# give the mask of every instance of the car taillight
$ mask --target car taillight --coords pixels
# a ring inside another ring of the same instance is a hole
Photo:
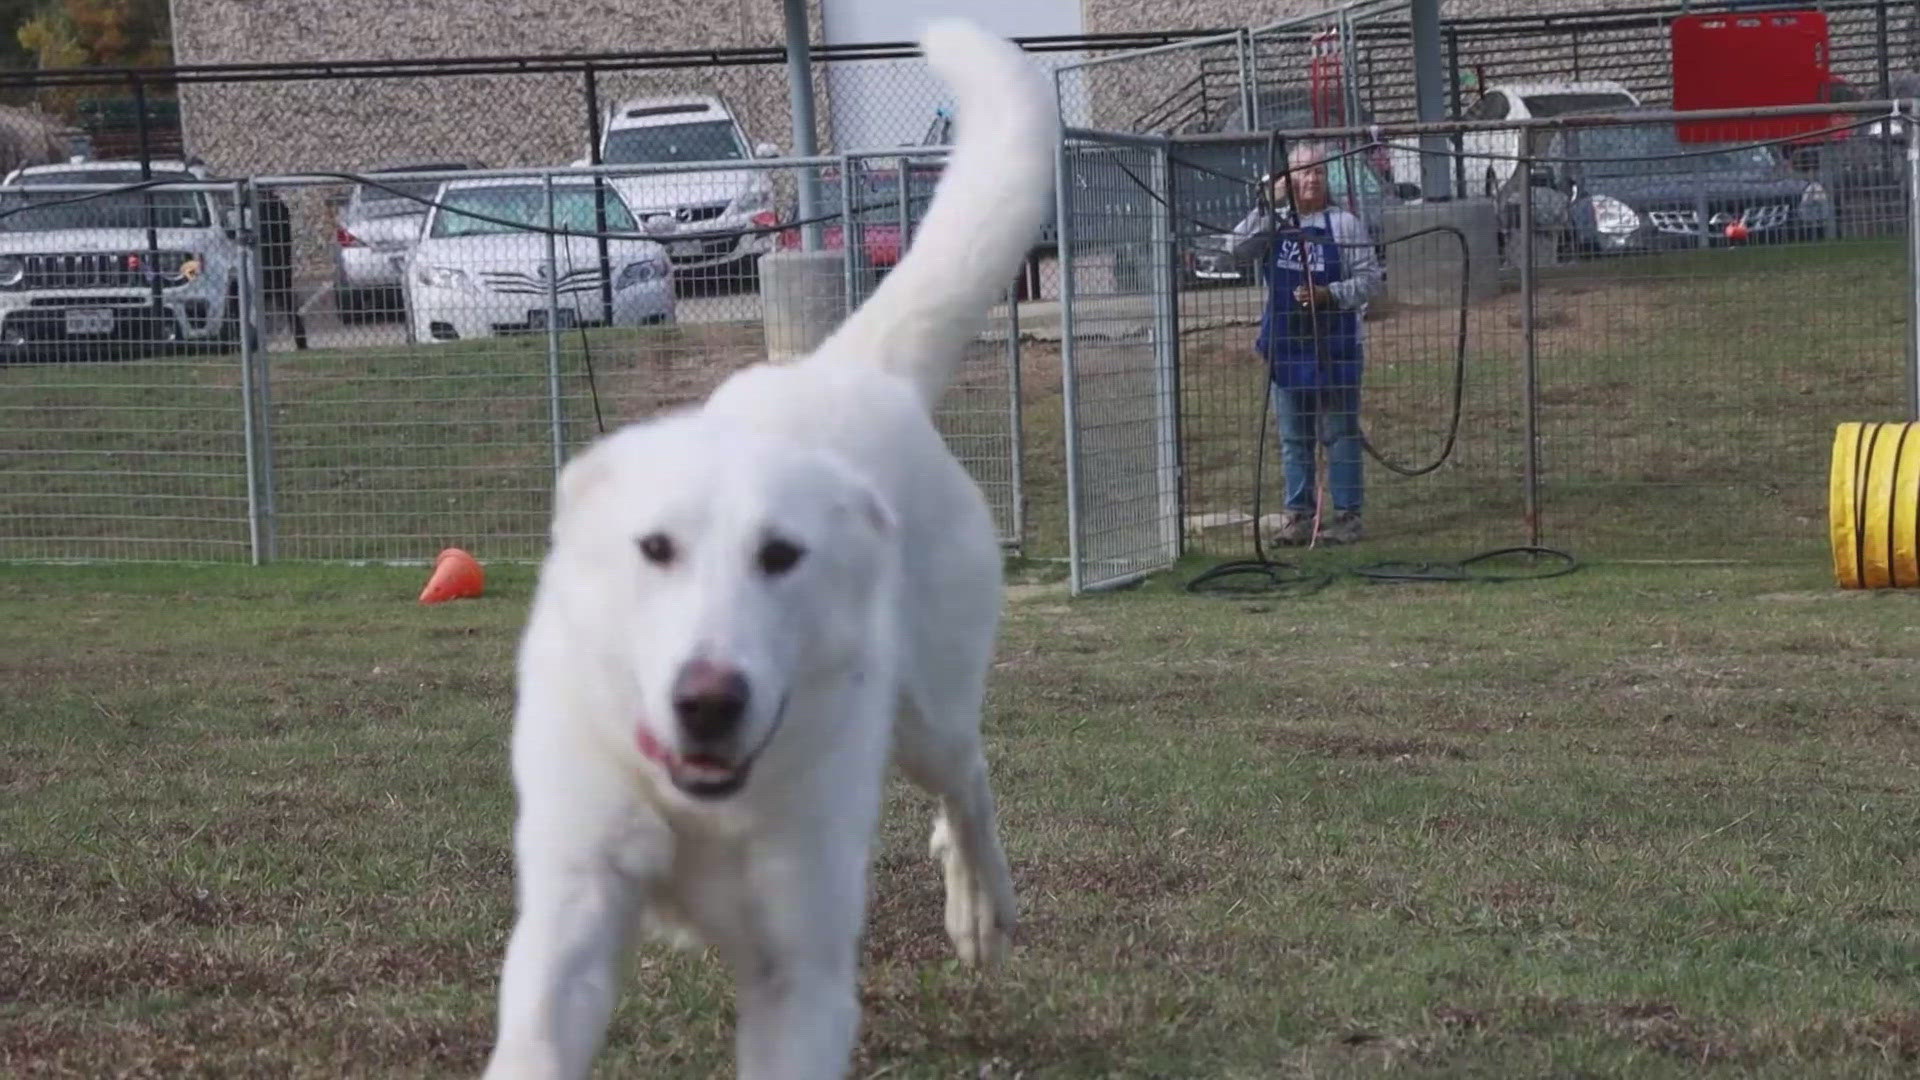
[[[336,240],[339,246],[343,248],[361,247],[365,245],[344,227],[336,227]]]

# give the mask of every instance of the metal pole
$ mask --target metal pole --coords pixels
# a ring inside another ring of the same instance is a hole
[[[1462,112],[1459,59],[1459,40],[1457,30],[1450,26],[1447,31],[1450,119],[1458,121]],[[1456,198],[1464,197],[1466,190],[1464,144],[1463,136],[1457,129],[1450,137],[1453,152],[1454,172],[1454,184],[1452,195]]]
[[[910,201],[911,193],[909,178],[910,159],[902,155],[898,160],[897,185],[897,203],[899,222],[899,230],[896,255],[896,266],[899,259],[904,258],[911,236],[912,218]]]
[[[784,0],[785,25],[793,152],[796,157],[809,158],[816,155],[815,107],[811,68],[809,33],[806,0]],[[816,221],[818,198],[817,177],[811,169],[802,169],[798,178],[798,212],[803,224],[801,228],[802,250],[819,251],[820,229]]]
[[[261,234],[260,194],[257,180],[248,180],[245,185],[245,204],[242,210],[245,284],[242,290],[244,303],[249,303],[249,317],[242,331],[243,342],[251,338],[251,352],[258,362],[255,400],[259,418],[260,482],[264,531],[262,542],[264,561],[275,560],[278,552],[277,503],[277,481],[275,464],[270,365],[264,298],[264,273],[260,248]],[[250,303],[244,298],[250,292]]]
[[[859,225],[855,220],[852,195],[855,179],[852,172],[854,166],[850,157],[842,155],[839,168],[841,185],[839,214],[841,222],[842,258],[845,294],[844,299],[844,311],[848,316],[859,303],[858,285],[859,281],[859,253],[862,246]]]
[[[1878,0],[1875,6],[1875,22],[1878,95],[1883,99],[1891,96],[1889,22],[1889,17],[1887,0]]]
[[[1235,41],[1239,62],[1241,81],[1242,113],[1248,132],[1259,131],[1257,80],[1253,63],[1251,30],[1243,29],[1236,33]]]
[[[612,326],[613,310],[612,281],[606,216],[604,180],[597,172],[594,177],[596,242],[602,310],[608,325]],[[593,166],[603,165],[596,71],[589,63],[583,71],[584,86],[590,139],[589,160]]]
[[[1150,182],[1159,197],[1154,200],[1151,221],[1152,290],[1154,303],[1157,472],[1163,552],[1170,563],[1180,557],[1184,530],[1182,522],[1178,412],[1179,397],[1176,376],[1178,361],[1178,308],[1174,270],[1175,232],[1170,207],[1176,206],[1170,145],[1154,155]]]
[[[553,463],[556,479],[565,463],[559,351],[558,279],[560,274],[557,252],[555,196],[552,173],[543,175],[545,197],[547,310],[546,327],[551,439]]]
[[[1906,376],[1909,418],[1920,421],[1920,130],[1916,130],[1915,117],[1920,114],[1920,101],[1908,102],[1904,118],[1900,121],[1905,130],[1907,195],[1908,199],[1905,224],[1908,243],[1909,271],[1908,285],[1910,312],[1908,320],[1908,362]]]
[[[1023,550],[1025,532],[1023,466],[1024,452],[1019,315],[1019,286],[1009,287],[1006,300],[1007,320],[1007,355],[1009,370],[1011,529],[1013,550]],[[1037,286],[1034,298],[1039,299]]]
[[[1350,125],[1359,125],[1361,116],[1360,87],[1358,70],[1360,55],[1357,45],[1356,25],[1347,10],[1340,13],[1337,25],[1339,52],[1342,67],[1343,123]]]
[[[255,567],[263,564],[263,553],[259,466],[256,444],[258,433],[255,414],[254,369],[255,364],[252,307],[254,303],[253,289],[244,286],[240,291],[240,375],[243,431],[243,448],[247,503],[250,561]],[[242,281],[251,282],[253,274],[249,246],[242,246]],[[246,204],[245,185],[236,182],[232,198],[235,206],[243,215]]]
[[[1443,120],[1446,114],[1443,58],[1440,33],[1439,0],[1412,0],[1412,30],[1418,118],[1427,123]],[[1444,134],[1422,135],[1422,172],[1421,187],[1423,192],[1439,192],[1447,189],[1447,140]]]
[[[1075,362],[1073,228],[1071,191],[1073,182],[1066,139],[1059,142],[1056,159],[1057,263],[1060,277],[1061,360],[1062,398],[1066,468],[1070,595],[1080,595],[1084,587],[1080,509],[1080,452],[1077,418],[1076,366]]]
[[[1521,184],[1520,211],[1520,235],[1523,251],[1520,267],[1520,279],[1524,350],[1523,370],[1524,390],[1524,513],[1529,545],[1540,546],[1540,536],[1537,408],[1538,404],[1535,259],[1534,210],[1530,180],[1533,162],[1531,156],[1523,152],[1519,164]]]
[[[158,241],[151,187],[142,189],[146,243],[144,263],[149,269],[148,277],[153,333],[159,333],[167,316],[163,300],[159,275],[151,270],[157,258]],[[152,180],[150,128],[145,82],[135,73],[129,76],[136,112],[141,179],[143,183]]]

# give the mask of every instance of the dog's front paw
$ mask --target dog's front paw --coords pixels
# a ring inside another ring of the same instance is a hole
[[[930,853],[941,862],[946,888],[945,928],[961,962],[971,966],[992,967],[1004,961],[1010,953],[1012,935],[1017,919],[1016,907],[1010,883],[1001,881],[999,889],[968,865],[951,835],[947,821],[943,817],[937,820],[930,841]]]
[[[962,964],[992,969],[1004,962],[1010,954],[1015,918],[1010,901],[1004,907],[982,889],[969,889],[963,902],[955,904],[950,896],[946,916],[947,930]]]

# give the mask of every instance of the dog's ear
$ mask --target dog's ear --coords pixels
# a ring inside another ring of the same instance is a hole
[[[840,501],[842,509],[881,537],[891,537],[898,529],[898,517],[891,505],[863,472],[836,458],[826,458],[823,462],[839,482],[843,493]]]
[[[590,492],[604,482],[611,471],[605,450],[606,440],[601,440],[569,460],[562,468],[556,482],[553,512],[553,522],[556,530]]]
[[[894,535],[898,527],[898,518],[892,507],[873,486],[862,478],[858,483],[855,492],[856,510],[877,535],[886,538]]]

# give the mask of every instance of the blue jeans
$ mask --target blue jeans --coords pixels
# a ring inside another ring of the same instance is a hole
[[[1315,509],[1315,442],[1323,442],[1328,446],[1329,483],[1332,508],[1335,512],[1360,512],[1363,500],[1363,472],[1359,417],[1359,387],[1345,386],[1303,390],[1285,389],[1270,383],[1281,446],[1286,510],[1311,514]]]

